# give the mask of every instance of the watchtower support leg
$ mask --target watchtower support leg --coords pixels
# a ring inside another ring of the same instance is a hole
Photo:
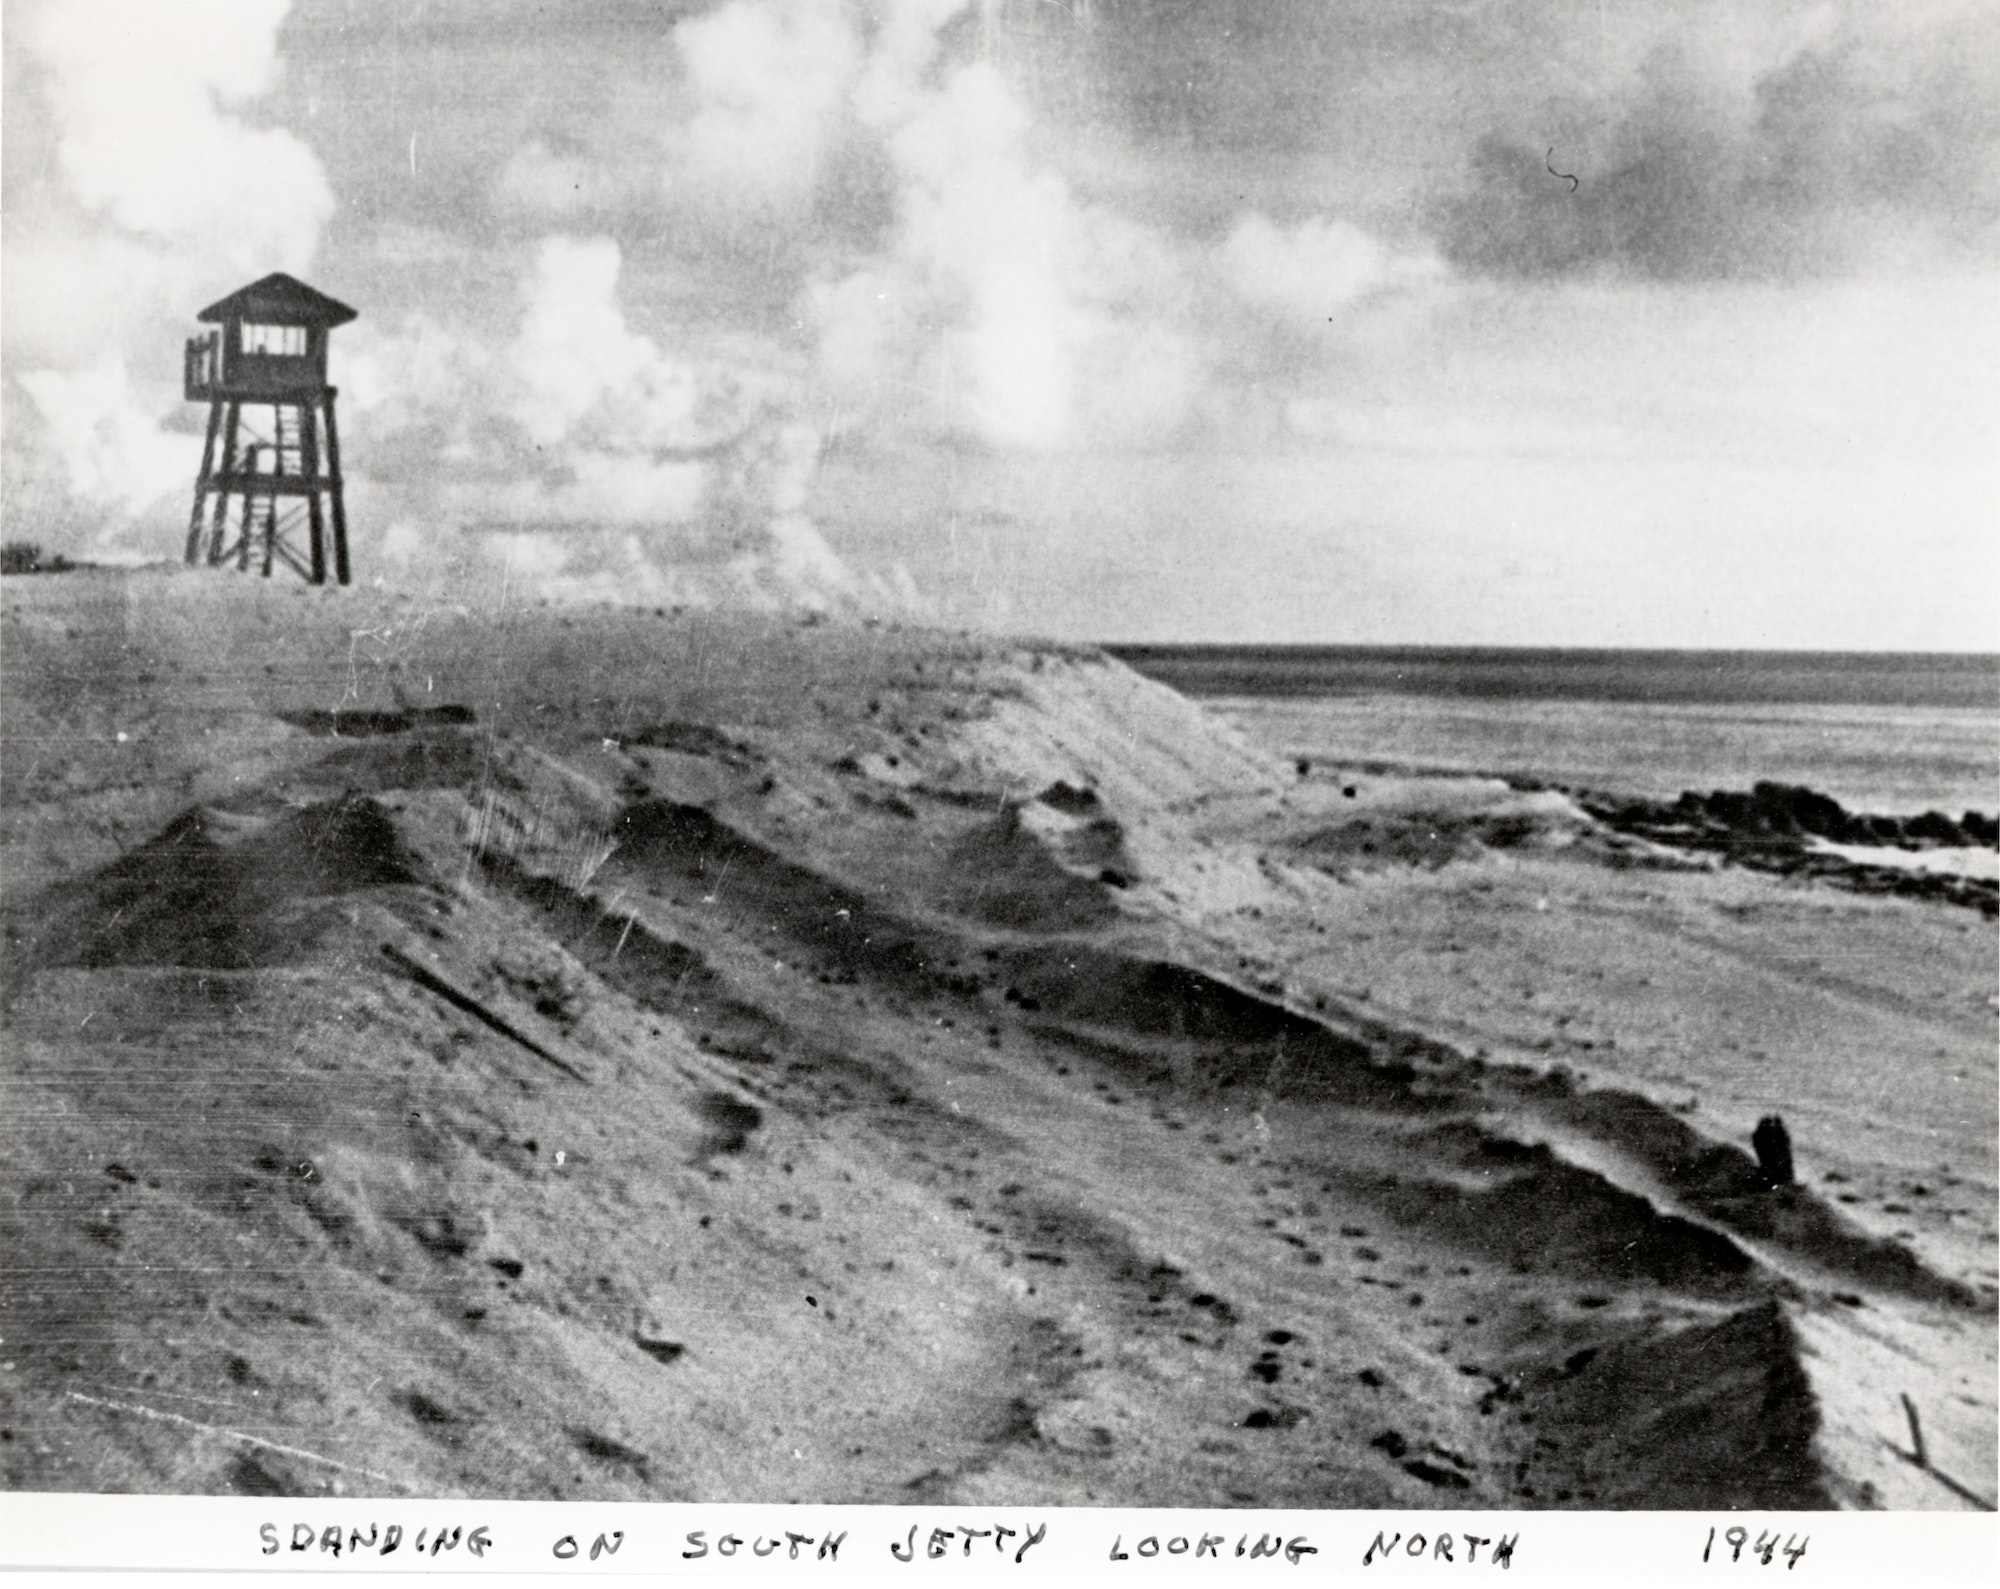
[[[257,500],[255,488],[246,485],[241,494],[240,532],[235,549],[237,568],[239,572],[247,571],[250,559],[254,506]],[[245,458],[246,471],[255,474],[258,461],[258,447],[254,445],[246,449]]]
[[[337,426],[335,416],[336,389],[327,387],[323,397],[335,569],[337,581],[342,587],[350,584],[350,569]]]
[[[221,424],[223,405],[219,402],[211,402],[200,470],[196,484],[187,537],[184,561],[191,565],[199,562],[204,508],[213,470],[217,440]]]
[[[318,418],[313,404],[305,403],[298,406],[302,471],[312,484],[307,499],[310,545],[311,582],[316,585],[325,585],[327,573],[321,489],[318,481],[319,473]]]
[[[239,467],[238,431],[240,420],[240,405],[232,399],[227,405],[222,462],[219,484],[214,497],[207,562],[212,565],[220,564],[224,553],[227,510],[231,481]]]

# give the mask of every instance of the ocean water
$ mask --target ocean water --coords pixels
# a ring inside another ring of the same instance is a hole
[[[1759,780],[1811,785],[1854,809],[1892,814],[2000,808],[2000,656],[1465,649],[1461,648],[1111,647],[1131,665],[1220,711],[1251,738],[1286,756],[1321,763],[1473,772],[1663,798],[1687,789],[1744,789]]]

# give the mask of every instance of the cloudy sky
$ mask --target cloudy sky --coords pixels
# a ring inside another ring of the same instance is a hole
[[[720,0],[5,0],[4,486],[8,536],[98,554],[177,556],[203,416],[179,400],[179,348],[198,307],[270,269],[289,269],[362,310],[334,347],[360,577],[437,591],[497,576],[569,597],[835,605],[1093,638],[1994,649],[2000,628],[2000,7],[1976,0]]]

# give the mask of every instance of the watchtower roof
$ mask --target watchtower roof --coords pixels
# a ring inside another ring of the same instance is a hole
[[[265,324],[327,328],[342,325],[359,318],[357,311],[283,272],[275,272],[203,308],[197,318],[204,323],[243,321]]]

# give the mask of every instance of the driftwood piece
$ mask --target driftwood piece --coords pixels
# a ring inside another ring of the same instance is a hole
[[[385,956],[416,983],[576,1080],[588,1082],[588,1078],[581,1072],[527,1036],[475,998],[459,990],[392,944],[384,943],[381,948]]]
[[[1758,1161],[1760,1173],[1766,1185],[1775,1188],[1794,1184],[1795,1174],[1789,1133],[1780,1116],[1773,1114],[1760,1119],[1752,1134],[1752,1146]]]

